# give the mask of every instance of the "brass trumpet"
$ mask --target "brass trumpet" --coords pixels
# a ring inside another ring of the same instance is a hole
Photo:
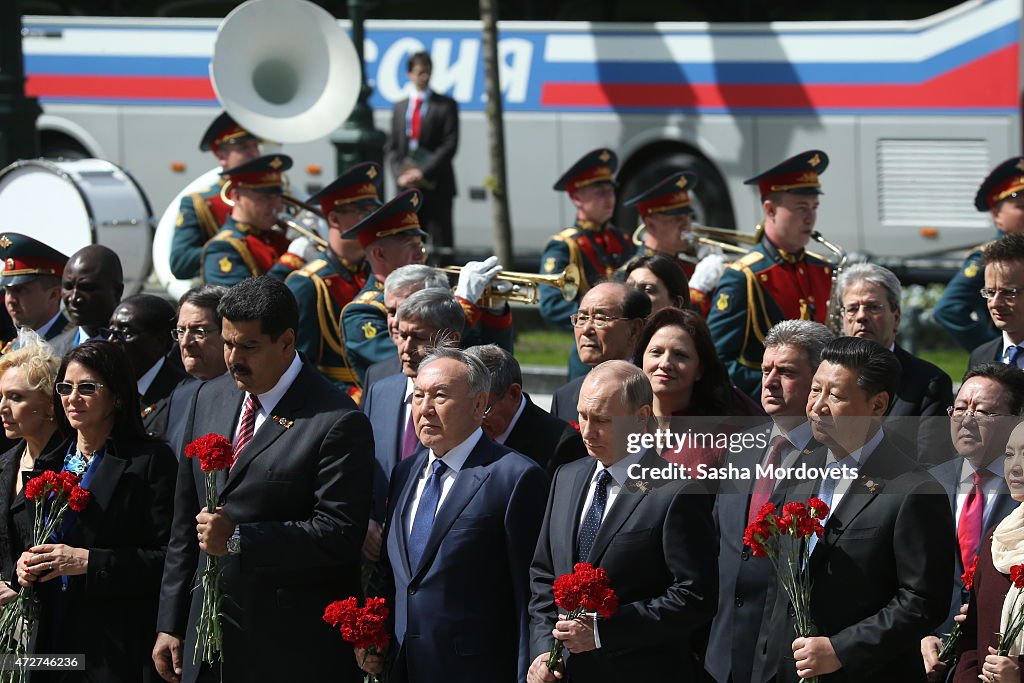
[[[578,294],[581,281],[579,268],[570,262],[560,274],[551,275],[506,271],[502,271],[493,279],[510,285],[506,290],[490,285],[486,288],[479,302],[480,307],[493,308],[503,302],[516,302],[533,305],[539,302],[539,286],[544,285],[551,286],[560,290],[565,301],[573,301]],[[461,273],[462,266],[448,266],[439,269],[446,273],[457,276]]]

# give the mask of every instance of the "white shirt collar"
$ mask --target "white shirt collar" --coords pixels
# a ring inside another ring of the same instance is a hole
[[[811,440],[813,435],[809,421],[806,420],[787,432],[784,432],[777,423],[774,425],[770,435],[769,442],[777,436],[784,436],[796,450],[803,451]]]
[[[478,426],[475,431],[462,442],[447,452],[440,460],[456,474],[463,468],[469,455],[483,436],[483,430]],[[435,460],[439,459],[432,449],[430,449],[428,457],[428,473]]]
[[[504,444],[517,423],[525,408],[527,399],[525,393],[522,393],[520,403],[506,430],[494,440],[500,444]]]
[[[1002,338],[1003,342],[1002,353],[1000,357],[1001,360],[1006,360],[1008,352],[1013,346],[1018,346],[1018,344],[1014,344],[1009,338],[1006,332],[1002,332]]]
[[[271,415],[280,400],[292,384],[301,370],[303,363],[298,353],[294,353],[292,362],[274,386],[269,391],[257,395],[261,406],[261,412],[267,415]]]
[[[410,405],[410,398],[414,392],[414,380],[410,377],[406,377],[406,381],[404,397],[404,404],[408,406]]]
[[[961,470],[960,481],[961,484],[973,484],[973,475],[976,469],[968,460],[963,459]],[[989,471],[995,478],[1002,479],[1004,476],[1004,462],[1002,457],[996,457],[985,469]]]
[[[160,370],[163,366],[165,362],[165,357],[160,357],[154,365],[142,375],[137,382],[138,394],[143,397],[148,391]]]
[[[880,426],[873,437],[861,447],[850,453],[847,457],[843,459],[842,463],[850,467],[855,465],[862,466],[872,454],[882,440],[884,435],[883,429]],[[838,462],[830,448],[826,459],[826,466],[831,463]]]
[[[616,485],[620,486],[624,486],[628,479],[628,472],[631,465],[638,463],[645,456],[645,451],[641,450],[640,452],[627,455],[610,466],[606,468],[602,463],[598,463],[593,476],[591,482],[595,481],[600,471],[606,469]]]
[[[36,329],[35,331],[39,337],[44,338],[49,331],[55,323],[58,317],[61,316],[61,312],[59,309],[56,314],[47,322],[43,325]]]

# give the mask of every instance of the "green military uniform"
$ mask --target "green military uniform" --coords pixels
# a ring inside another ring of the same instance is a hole
[[[963,348],[969,351],[996,337],[999,333],[992,324],[987,308],[987,301],[979,294],[984,285],[984,267],[982,263],[982,251],[993,242],[989,242],[977,246],[971,250],[960,269],[948,283],[945,290],[935,306],[933,314],[935,320],[946,329]]]

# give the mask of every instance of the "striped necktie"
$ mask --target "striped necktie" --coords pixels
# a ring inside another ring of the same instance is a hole
[[[234,460],[232,463],[232,468],[239,457],[244,448],[247,446],[254,436],[256,414],[260,411],[260,405],[259,398],[248,392],[243,408],[241,420],[234,444]]]

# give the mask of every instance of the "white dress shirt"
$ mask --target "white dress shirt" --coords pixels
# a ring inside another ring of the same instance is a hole
[[[412,152],[418,148],[419,140],[412,137],[412,116],[415,106],[416,100],[421,100],[420,117],[421,124],[420,135],[422,135],[422,124],[425,119],[429,104],[431,91],[429,88],[422,92],[417,91],[414,87],[410,89],[409,99],[406,114],[406,132],[409,151]]]
[[[1002,336],[1003,344],[1002,353],[1000,357],[1000,362],[1008,365],[1010,350],[1011,352],[1012,347],[1019,345],[1013,343],[1009,338],[1006,332],[1002,332]],[[1016,366],[1019,368],[1024,368],[1024,353],[1019,353],[1016,360]]]
[[[496,443],[504,445],[511,432],[517,423],[525,408],[526,404],[526,395],[522,393],[519,405],[506,430],[495,439]]]
[[[291,363],[275,385],[269,391],[257,395],[261,405],[255,416],[253,434],[255,434],[270,415],[272,415],[277,404],[293,383],[301,370],[303,365],[300,357],[296,352]],[[233,434],[233,443],[236,439],[244,412],[244,404]]]
[[[410,535],[421,496],[432,471],[434,462],[439,459],[448,467],[441,477],[441,490],[436,511],[440,510],[459,473],[464,466],[468,457],[483,435],[483,430],[479,426],[473,433],[462,442],[450,450],[443,456],[437,456],[433,450],[429,450],[427,464],[419,474],[411,503],[408,512],[408,528]]]
[[[998,457],[986,468],[992,475],[982,482],[982,490],[985,496],[984,508],[983,529],[988,529],[995,505],[1002,490],[1004,478],[1004,461],[1003,457]],[[973,476],[975,469],[971,463],[965,459],[962,464],[956,498],[955,523],[959,524],[961,514],[967,497],[973,488]]]
[[[607,485],[607,499],[601,522],[606,518],[608,513],[628,479],[628,470],[630,466],[640,461],[644,455],[644,450],[637,453],[627,455],[607,468],[602,463],[598,462],[593,475],[588,485],[588,491],[582,507],[578,526],[582,526],[583,521],[592,503],[596,487],[597,476],[601,471],[606,469],[611,477],[611,481]]]

